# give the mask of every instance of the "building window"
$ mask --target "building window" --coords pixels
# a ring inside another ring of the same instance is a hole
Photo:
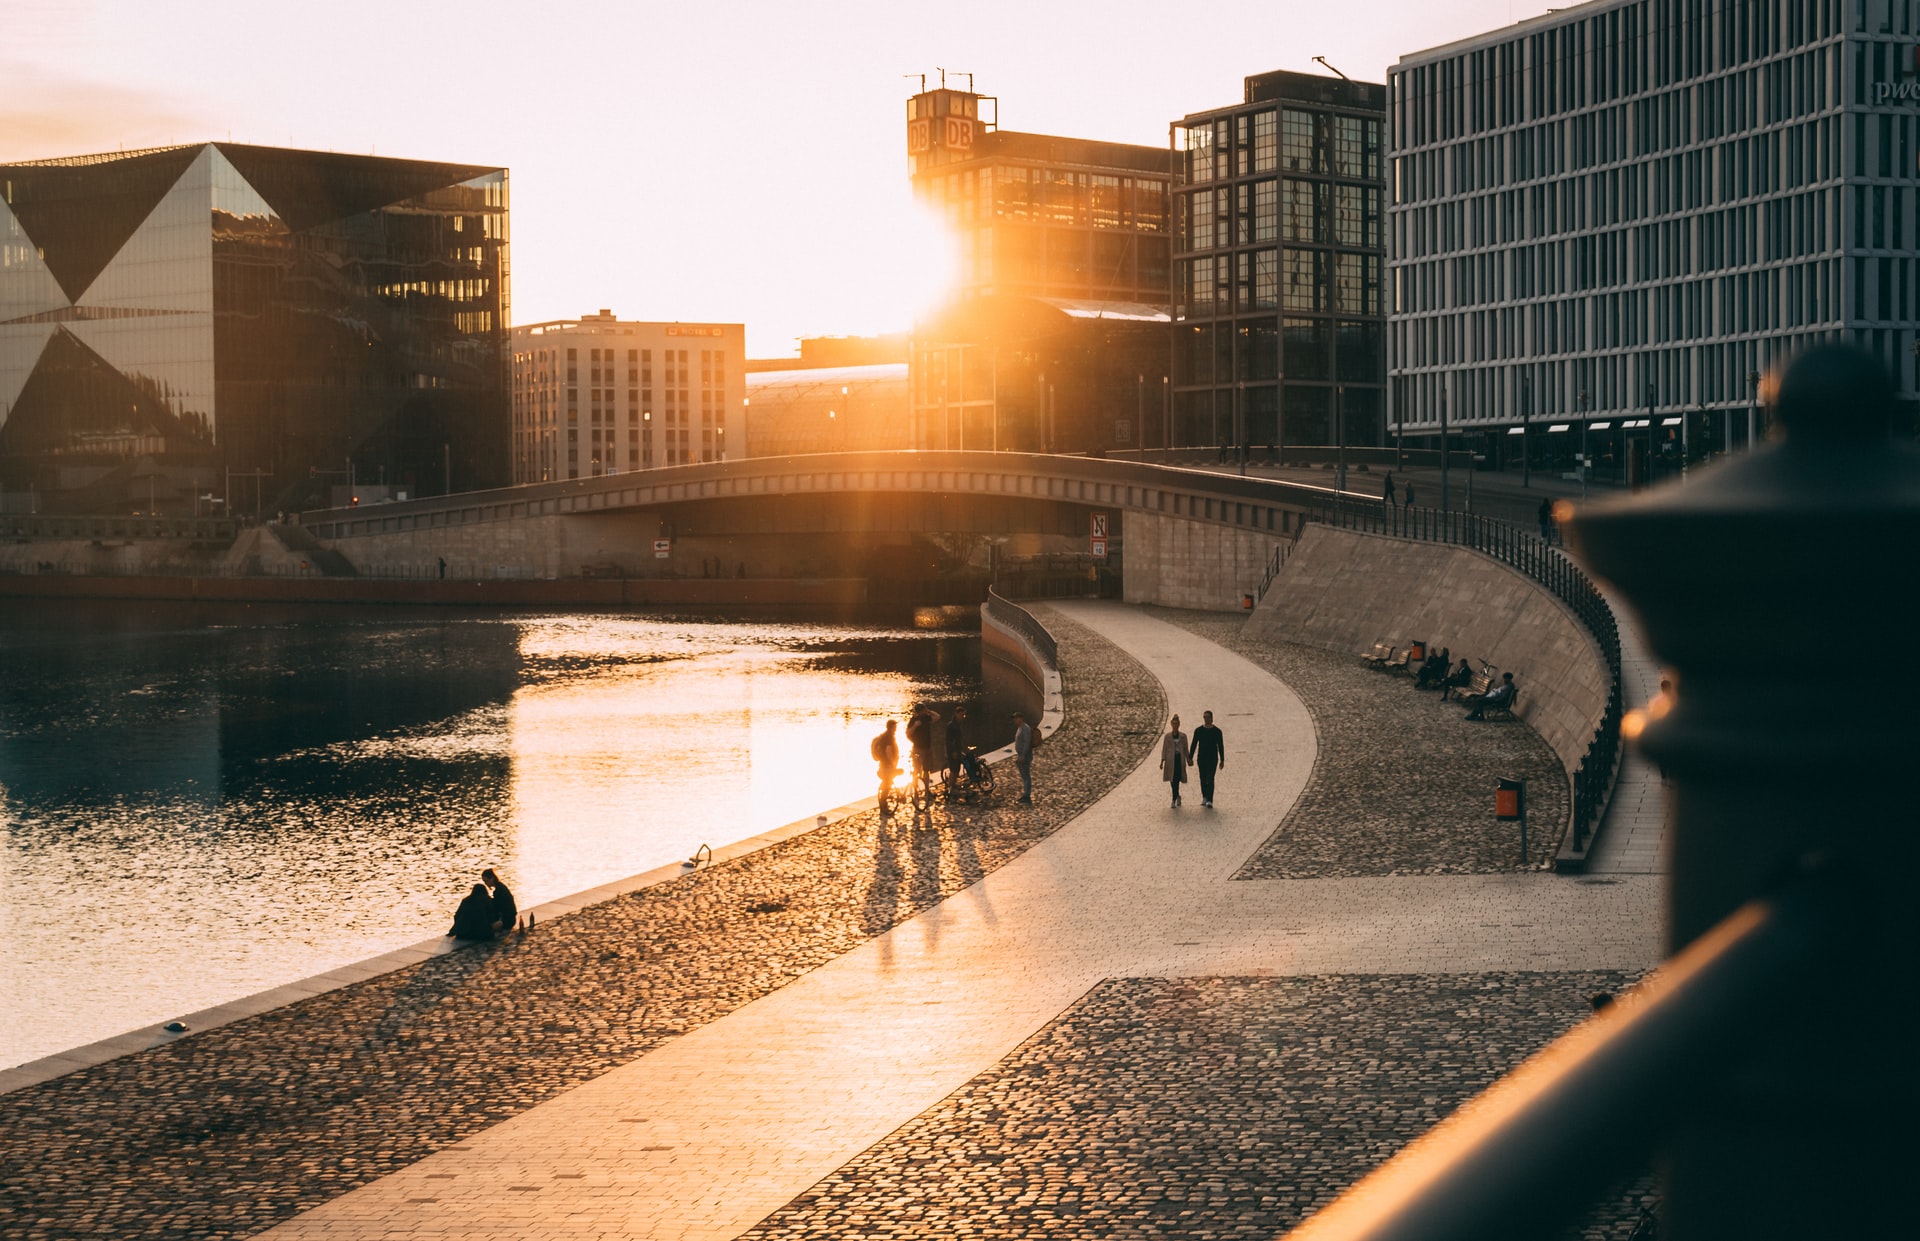
[[[1365,175],[1365,161],[1364,124],[1362,118],[1339,116],[1332,119],[1333,150],[1332,171],[1337,176],[1358,178]]]
[[[1253,116],[1253,141],[1252,168],[1255,173],[1272,172],[1277,164],[1277,114],[1271,111],[1262,111]]]
[[[1281,113],[1282,167],[1287,171],[1310,172],[1322,171],[1316,156],[1314,119],[1311,113],[1287,108]]]
[[[1271,309],[1277,305],[1278,268],[1278,252],[1273,250],[1262,250],[1252,253],[1253,269],[1253,307],[1260,309]]]
[[[1282,182],[1282,235],[1285,240],[1295,242],[1315,242],[1321,240],[1321,188],[1317,183],[1295,179],[1288,179]]]
[[[1253,218],[1252,241],[1257,244],[1275,241],[1278,231],[1277,213],[1278,187],[1276,182],[1270,179],[1253,183]]]
[[[1283,252],[1282,265],[1282,305],[1289,310],[1317,310],[1321,308],[1320,285],[1316,271],[1318,254],[1312,251],[1290,249]]]

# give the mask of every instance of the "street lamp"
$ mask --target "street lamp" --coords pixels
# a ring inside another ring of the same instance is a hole
[[[1341,491],[1346,490],[1347,481],[1345,451],[1344,416],[1344,385],[1336,384],[1334,391],[1335,399],[1336,449],[1337,458],[1336,471],[1336,488]]]
[[[1758,390],[1762,377],[1758,370],[1749,372],[1747,378],[1753,395],[1748,412],[1747,439],[1747,449],[1750,453],[1756,447],[1758,415]]]
[[[1581,467],[1582,497],[1583,501],[1588,497],[1588,478],[1592,469],[1589,441],[1589,409],[1591,401],[1590,395],[1585,389],[1577,394],[1577,405],[1580,411],[1581,425]]]

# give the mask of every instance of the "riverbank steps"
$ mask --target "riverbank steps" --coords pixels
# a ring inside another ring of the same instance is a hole
[[[1130,772],[1156,740],[1167,709],[1157,682],[1134,660],[1086,628],[1042,607],[1038,610],[1061,644],[1065,724],[1035,752],[1035,805],[1017,807],[1018,775],[1004,764],[992,806],[937,806],[917,823],[904,810],[885,824],[870,810],[763,850],[542,924],[534,934],[470,948],[0,1097],[0,1233],[12,1239],[244,1237],[401,1168],[577,1086],[777,989],[970,885],[1067,823]]]

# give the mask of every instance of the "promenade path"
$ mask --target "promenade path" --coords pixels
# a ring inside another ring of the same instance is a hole
[[[1232,879],[1299,798],[1316,763],[1314,724],[1297,696],[1262,668],[1194,633],[1117,604],[1053,605],[1140,660],[1190,726],[1207,707],[1228,731],[1230,759],[1217,810],[1169,809],[1149,743],[1138,766],[1102,800],[1023,855],[923,913],[779,989],[569,1092],[274,1228],[271,1238],[580,1237],[733,1238],[748,1230],[1001,1062],[1107,980],[1642,970],[1656,962],[1657,881],[1631,874],[1593,885],[1538,872],[1265,880]]]

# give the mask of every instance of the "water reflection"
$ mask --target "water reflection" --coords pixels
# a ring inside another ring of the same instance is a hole
[[[872,792],[868,738],[915,701],[968,702],[980,720],[978,638],[889,629],[596,615],[531,617],[38,604],[0,609],[0,936],[0,1001],[15,1018],[0,1028],[0,1066],[184,1013],[443,931],[459,895],[483,866],[499,866],[526,905],[652,868]]]

